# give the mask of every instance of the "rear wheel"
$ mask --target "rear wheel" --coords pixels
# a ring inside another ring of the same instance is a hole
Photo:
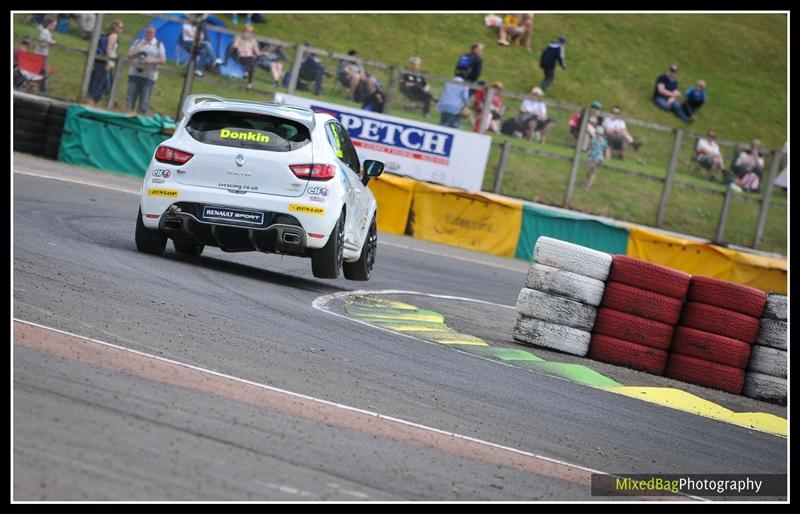
[[[203,251],[205,245],[197,245],[192,243],[174,240],[173,241],[173,245],[176,252],[187,255],[196,257],[201,255]]]
[[[334,227],[327,243],[323,248],[311,251],[312,271],[314,277],[319,278],[335,279],[339,277],[342,268],[343,258],[343,249],[345,226],[345,213],[343,212]]]
[[[377,247],[377,231],[375,217],[373,217],[361,254],[358,260],[354,262],[343,262],[343,270],[345,278],[349,280],[360,281],[366,281],[370,279],[374,269]]]
[[[151,230],[145,227],[142,221],[142,214],[140,208],[137,217],[135,236],[136,247],[138,251],[155,255],[162,255],[165,249],[167,238],[164,234],[156,230]]]

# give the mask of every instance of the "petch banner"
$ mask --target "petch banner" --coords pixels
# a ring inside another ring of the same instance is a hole
[[[490,149],[491,140],[489,136],[391,116],[286,94],[275,93],[275,102],[306,107],[318,112],[328,113],[335,117],[348,132],[361,160],[372,159],[384,162],[387,171],[421,180],[477,192],[481,190],[486,164]]]

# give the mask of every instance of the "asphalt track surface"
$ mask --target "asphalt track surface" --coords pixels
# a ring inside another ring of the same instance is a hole
[[[13,195],[13,318],[136,350],[141,355],[15,322],[13,365],[13,500],[447,500],[462,501],[589,500],[588,470],[619,473],[787,473],[787,439],[774,436],[478,358],[375,329],[313,309],[312,301],[322,295],[358,289],[398,289],[471,298],[513,306],[525,276],[526,263],[473,255],[404,238],[380,236],[377,271],[369,283],[313,279],[308,259],[249,253],[228,254],[211,247],[197,260],[174,253],[170,243],[163,258],[137,253],[132,236],[139,198],[117,189],[138,189],[138,181],[98,173],[57,171],[61,177],[88,176],[111,189],[14,173]],[[14,167],[43,173],[59,165],[17,154]],[[438,310],[458,313],[457,302],[441,302]],[[302,401],[259,384],[311,397]],[[487,306],[481,326],[496,312]],[[375,412],[404,422],[374,417]]]

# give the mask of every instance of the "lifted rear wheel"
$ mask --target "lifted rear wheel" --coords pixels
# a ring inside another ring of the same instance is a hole
[[[343,258],[343,249],[345,225],[345,213],[343,212],[337,222],[326,244],[323,248],[311,251],[312,271],[314,277],[334,279],[338,278],[342,268]]]
[[[136,246],[138,251],[155,255],[162,255],[165,249],[167,238],[164,234],[156,230],[151,230],[145,227],[142,220],[141,208],[140,207],[137,217],[135,235]]]

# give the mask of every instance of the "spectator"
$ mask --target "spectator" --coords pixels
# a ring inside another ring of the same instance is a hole
[[[736,160],[732,166],[732,173],[741,181],[745,179],[748,175],[753,174],[758,178],[755,181],[756,186],[755,190],[758,190],[758,180],[763,176],[764,160],[760,152],[760,141],[756,139],[751,142],[749,149],[740,152]],[[751,177],[747,180],[752,183],[753,177]]]
[[[484,44],[476,43],[471,46],[470,53],[462,55],[458,60],[455,71],[455,75],[463,78],[469,82],[477,82],[481,74],[483,61],[482,57],[484,49]]]
[[[519,45],[524,37],[526,49],[530,50],[532,31],[532,14],[508,14],[503,17],[503,23],[499,29],[499,38],[497,43],[504,46],[509,46],[512,41],[516,41]]]
[[[337,79],[344,87],[348,88],[348,98],[355,99],[355,92],[362,80],[366,79],[367,74],[360,62],[346,59],[340,59],[339,66],[337,70]],[[348,56],[357,59],[357,52],[354,48],[348,51]]]
[[[580,126],[582,122],[582,116],[580,112],[573,112],[572,116],[569,122],[569,126],[570,134],[577,140],[580,130]],[[587,135],[587,139],[584,140],[583,151],[588,150],[588,138],[594,136],[594,127],[587,121],[587,130],[591,130],[591,133]],[[598,110],[602,109],[602,102],[595,100],[591,105],[591,110]],[[597,120],[597,116],[594,116],[594,119]],[[595,122],[595,127],[597,124],[596,120]]]
[[[25,75],[19,68],[19,53],[29,53],[32,39],[30,35],[26,35],[21,38],[20,45],[13,51],[13,63],[14,69],[13,84],[15,89],[23,85],[28,79]]]
[[[716,137],[716,133],[713,129],[709,129],[705,138],[699,138],[695,148],[696,154],[695,159],[701,166],[710,171],[710,180],[716,180],[716,174],[723,174],[725,166],[723,158],[720,152],[719,147],[715,141]]]
[[[280,84],[284,76],[284,64],[280,61],[288,61],[288,58],[281,48],[279,44],[272,44],[260,43],[259,46],[262,52],[262,56],[258,59],[258,65],[263,69],[270,72],[273,78],[273,84],[276,88]]]
[[[589,142],[587,168],[587,178],[583,185],[584,191],[588,191],[595,181],[598,168],[600,167],[605,159],[609,158],[609,149],[607,141],[605,137],[603,126],[598,126],[595,131],[594,135]]]
[[[430,86],[424,77],[420,74],[421,58],[414,56],[409,59],[409,71],[403,74],[400,81],[400,90],[405,96],[414,101],[423,102],[423,115],[427,118],[430,113],[430,108],[433,97],[430,91]]]
[[[45,56],[45,64],[46,62],[50,47],[55,44],[52,34],[57,25],[57,19],[48,16],[44,18],[42,24],[39,28],[40,32],[36,42],[34,53],[36,54]],[[43,78],[39,83],[41,92],[46,94],[46,85],[47,71],[43,67],[41,74]]]
[[[202,39],[197,43],[196,62],[195,75],[199,76],[203,76],[204,72],[220,65],[223,61],[217,58],[213,49],[204,32],[201,35]],[[182,33],[179,42],[180,47],[184,50],[191,56],[192,49],[194,44],[197,28],[191,19],[182,25]],[[198,18],[201,20],[206,16],[202,15]]]
[[[353,96],[353,100],[362,104],[362,109],[374,112],[383,112],[385,97],[382,87],[382,83],[372,75],[368,75],[360,81],[356,90]]]
[[[106,56],[108,60],[98,59],[94,60],[92,73],[89,88],[89,96],[92,102],[96,104],[100,102],[101,98],[110,91],[113,80],[113,76],[112,71],[116,63],[119,35],[124,28],[123,22],[118,19],[111,22],[106,33],[99,38],[96,53],[99,56]]]
[[[235,57],[238,63],[243,67],[245,71],[246,89],[251,89],[257,59],[261,56],[261,52],[258,42],[253,33],[253,28],[252,24],[246,24],[240,34],[236,36],[231,47],[235,50]]]
[[[139,114],[147,114],[151,94],[158,77],[158,70],[161,64],[166,63],[166,52],[163,44],[156,39],[155,35],[156,31],[152,25],[145,28],[144,37],[134,41],[126,57],[131,63],[128,75],[129,81],[127,99],[127,109],[133,112],[138,99],[139,105]]]
[[[495,82],[490,86],[496,90],[491,101],[491,112],[483,127],[483,131],[487,131],[500,133],[500,127],[501,119],[504,109],[501,93],[504,85],[500,82]],[[475,114],[475,121],[473,127],[473,132],[481,132],[481,125],[484,105],[488,91],[487,88],[482,88],[473,95],[473,110]]]
[[[96,23],[97,15],[94,13],[83,13],[78,15],[77,23],[81,39],[89,39],[93,32]]]
[[[607,142],[611,150],[612,155],[616,154],[622,160],[629,144],[637,151],[641,145],[641,141],[636,141],[630,134],[627,129],[626,123],[622,117],[622,112],[620,107],[616,105],[612,107],[611,114],[603,120],[602,124]]]
[[[299,70],[297,84],[297,89],[303,91],[308,89],[306,82],[314,82],[314,94],[317,95],[321,94],[323,80],[325,76],[329,75],[325,68],[323,63],[317,58],[315,54],[307,50],[303,52],[303,56]],[[291,74],[286,73],[284,77],[283,87],[288,87],[291,79]],[[308,43],[304,43],[304,46],[312,46]]]
[[[561,36],[557,40],[553,42],[542,52],[540,60],[540,67],[543,69],[545,77],[539,86],[543,92],[553,83],[556,66],[557,63],[566,71],[565,58],[565,45],[567,41],[565,37]]]
[[[535,87],[531,90],[530,97],[523,100],[520,110],[520,123],[523,129],[522,132],[525,139],[531,140],[535,136],[538,141],[542,143],[546,143],[546,139],[549,133],[553,128],[555,121],[549,118],[546,104],[540,99],[544,94],[543,90],[539,87]]]
[[[705,82],[702,80],[698,80],[695,86],[687,89],[682,107],[685,114],[690,117],[693,117],[696,112],[702,107],[706,100]]]
[[[678,88],[678,82],[677,80],[678,66],[673,64],[666,73],[659,75],[656,82],[653,95],[653,102],[660,108],[667,111],[672,111],[683,121],[689,123],[693,122],[693,118],[687,115],[681,107],[677,99],[681,94]]]
[[[467,105],[469,100],[469,90],[462,75],[457,74],[453,79],[445,84],[442,96],[437,104],[437,108],[441,115],[440,120],[440,125],[453,128],[460,128],[462,112]]]

